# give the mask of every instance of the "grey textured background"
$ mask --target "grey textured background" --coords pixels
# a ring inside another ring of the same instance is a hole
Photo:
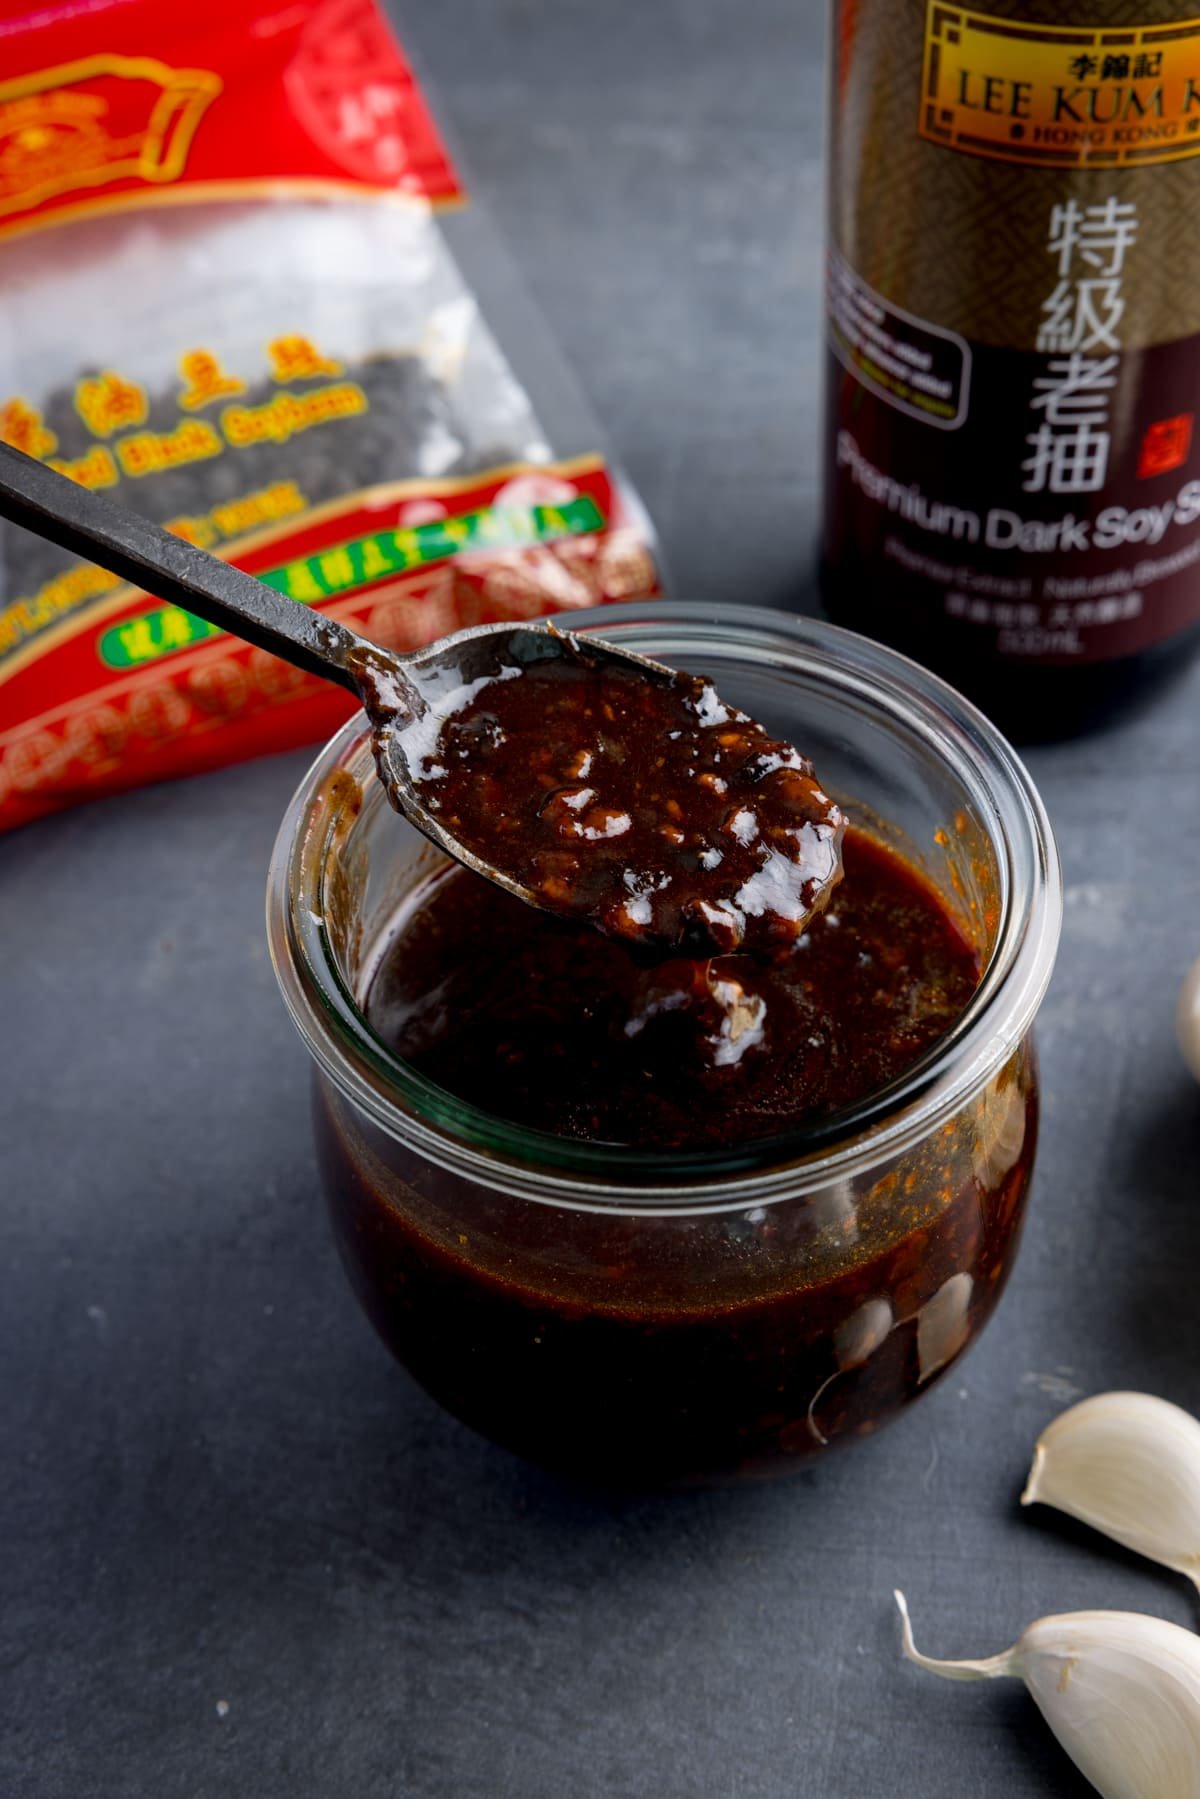
[[[925,1679],[901,1661],[889,1589],[906,1588],[921,1642],[935,1653],[989,1653],[1047,1610],[1119,1605],[1200,1622],[1184,1584],[1016,1501],[1035,1434],[1073,1395],[1114,1385],[1144,1386],[1199,1410],[1200,1102],[1171,1041],[1173,992],[1199,941],[1200,668],[1146,719],[1102,738],[1030,756],[1059,832],[1068,889],[1064,948],[1041,1028],[1046,1100],[1043,1146],[1023,1257],[999,1317],[974,1353],[900,1424],[855,1452],[767,1490],[622,1500],[578,1494],[476,1440],[411,1387],[358,1316],[328,1240],[308,1144],[305,1055],[278,1002],[263,942],[260,896],[273,829],[307,758],[279,758],[96,805],[0,843],[0,1157],[0,1793],[7,1799],[384,1799],[609,1799],[861,1799],[1084,1794],[1019,1686],[960,1688]],[[408,0],[398,8],[510,245],[659,522],[680,595],[812,605],[820,178],[821,9],[787,0]]]

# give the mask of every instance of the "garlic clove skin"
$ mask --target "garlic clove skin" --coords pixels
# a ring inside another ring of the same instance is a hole
[[[1046,1617],[1032,1624],[1007,1652],[978,1661],[942,1661],[924,1655],[916,1649],[904,1596],[898,1590],[894,1595],[902,1616],[904,1654],[917,1665],[946,1679],[971,1680],[1010,1677],[1021,1679],[1062,1747],[1104,1799],[1200,1799],[1200,1638],[1172,1623],[1139,1614],[1116,1612],[1083,1612]]]
[[[1091,1525],[1126,1547],[1183,1574],[1200,1587],[1200,1421],[1166,1400],[1135,1392],[1114,1391],[1089,1398],[1063,1412],[1039,1437],[1021,1504],[1045,1503]]]

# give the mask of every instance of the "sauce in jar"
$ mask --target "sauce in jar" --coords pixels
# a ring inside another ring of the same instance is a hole
[[[562,1212],[423,1173],[398,1184],[336,1103],[319,1110],[318,1133],[340,1248],[363,1304],[394,1353],[444,1406],[493,1439],[543,1464],[599,1482],[670,1482],[779,1470],[876,1426],[906,1404],[954,1358],[990,1315],[1012,1261],[1037,1132],[1032,1060],[1022,1049],[968,1111],[861,1191],[827,1194],[810,1206],[764,1207],[686,1218]],[[845,881],[794,947],[757,960],[742,955],[652,964],[626,944],[533,911],[456,868],[436,873],[411,899],[373,973],[364,1007],[375,1032],[411,1065],[455,1095],[528,1128],[593,1142],[723,1149],[770,1140],[878,1093],[933,1047],[965,1007],[979,979],[978,959],[931,884],[880,840],[854,829],[844,839]]]
[[[449,868],[415,895],[374,975],[364,1008],[375,1030],[406,1062],[463,1099],[520,1125],[562,1136],[656,1148],[738,1144],[795,1131],[887,1086],[941,1036],[961,1013],[978,982],[978,958],[926,881],[902,859],[861,831],[850,831],[844,841],[845,881],[795,944],[770,956],[731,955],[653,962],[590,928],[550,919],[463,869]]]

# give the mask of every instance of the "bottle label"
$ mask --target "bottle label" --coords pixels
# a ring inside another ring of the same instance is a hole
[[[861,623],[885,636],[901,619],[910,640],[925,630],[1008,660],[1067,663],[1119,657],[1148,647],[1200,620],[1200,250],[1200,168],[1187,160],[1200,152],[1200,20],[1098,29],[1035,25],[1018,16],[994,17],[927,0],[923,42],[890,7],[859,16],[858,37],[840,44],[834,103],[832,224],[826,299],[829,346],[825,555]],[[1000,171],[983,159],[1027,165]]]
[[[974,345],[971,414],[951,444],[853,382],[840,363],[830,371],[841,397],[829,452],[827,554],[917,627],[982,627],[993,653],[1038,661],[1087,661],[1136,652],[1200,619],[1200,471],[1196,470],[1194,411],[1179,412],[1180,377],[1200,354],[1200,341],[1125,354],[1126,386],[1133,410],[1100,503],[1094,503],[1102,434],[1086,415],[1068,414],[1071,429],[1040,437],[1021,401],[1041,376],[1042,359]],[[946,452],[961,447],[961,464]]]
[[[923,74],[918,132],[931,141],[960,151],[1033,166],[1110,168],[1176,160],[1200,154],[1200,19],[1115,29],[1023,23],[931,1],[927,9]]]
[[[972,350],[966,339],[910,314],[867,286],[835,251],[829,251],[826,308],[830,346],[850,373],[898,410],[944,429],[957,429],[967,416]]]

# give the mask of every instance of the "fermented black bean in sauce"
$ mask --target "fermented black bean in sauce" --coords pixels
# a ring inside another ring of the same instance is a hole
[[[769,956],[737,954],[646,963],[645,956],[589,927],[547,917],[466,870],[450,868],[419,893],[378,968],[366,999],[367,1016],[380,1036],[412,1065],[458,1096],[521,1125],[563,1136],[660,1148],[732,1145],[791,1131],[841,1109],[888,1084],[935,1042],[963,1011],[978,981],[978,960],[931,887],[900,857],[861,831],[849,830],[844,841],[845,880],[795,943]]]
[[[318,1111],[318,1138],[340,1249],[365,1307],[394,1353],[443,1405],[486,1435],[533,1459],[600,1482],[677,1481],[780,1469],[884,1422],[948,1367],[990,1316],[1013,1261],[1036,1138],[1036,1086],[1027,1045],[979,1098],[831,1217],[833,1189],[817,1203],[752,1206],[690,1220],[614,1211],[612,1217],[517,1202],[484,1181],[448,1173],[410,1185],[406,1150],[364,1143],[351,1110],[331,1091]],[[417,1071],[493,1116],[564,1138],[663,1150],[732,1150],[798,1131],[886,1088],[942,1038],[966,1008],[980,980],[980,959],[934,886],[882,840],[852,827],[841,838],[844,877],[823,908],[786,939],[703,957],[650,958],[646,946],[525,905],[470,871],[451,864],[416,889],[376,965],[362,1003],[373,1029]]]
[[[403,1154],[389,1174],[394,1145],[366,1149],[350,1108],[332,1094],[318,1111],[318,1139],[341,1251],[368,1312],[396,1355],[438,1400],[476,1429],[530,1458],[599,1482],[677,1481],[782,1469],[886,1422],[953,1361],[991,1315],[1013,1262],[1036,1137],[1036,1090],[1027,1046],[966,1112],[901,1159],[870,1193],[848,1196],[842,1237],[831,1191],[813,1206],[786,1204],[686,1220],[620,1213],[603,1218],[508,1200],[482,1182],[445,1175],[410,1188]],[[658,1146],[730,1148],[793,1129],[878,1090],[934,1044],[967,1004],[979,978],[977,957],[923,876],[878,841],[852,828],[844,841],[846,880],[795,946],[770,958],[734,956],[650,966],[626,945],[536,912],[465,871],[449,870],[420,891],[383,956],[365,999],[373,1027],[424,1074],[495,1115],[570,1137]]]
[[[626,940],[694,953],[769,947],[796,940],[840,879],[841,811],[821,789],[808,758],[720,699],[708,680],[681,672],[655,677],[638,666],[588,655],[586,641],[560,635],[554,653],[464,685],[461,695],[403,737],[413,781],[427,808],[460,845],[525,886],[538,905]]]
[[[861,1191],[822,1194],[816,1204],[754,1205],[695,1218],[581,1211],[517,1202],[501,1187],[447,1173],[410,1185],[407,1150],[364,1143],[350,1110],[330,1091],[318,1113],[318,1141],[340,1249],[365,1307],[400,1361],[456,1416],[519,1453],[594,1481],[680,1481],[778,1469],[881,1424],[952,1363],[990,1316],[1014,1257],[1037,1131],[1033,1061],[1026,1044],[984,1093]],[[887,1088],[950,1031],[979,984],[982,961],[936,888],[880,838],[812,811],[845,874],[818,911],[782,932],[732,932],[722,953],[651,958],[648,943],[599,933],[585,855],[562,866],[594,907],[554,918],[455,864],[429,875],[397,919],[362,999],[373,1029],[413,1068],[490,1116],[569,1139],[661,1151],[731,1150],[779,1140]],[[546,726],[555,692],[524,720],[530,739],[493,764],[481,806],[504,811],[504,785],[525,756],[524,804],[561,822],[562,748],[583,759],[595,745]],[[507,730],[487,704],[454,712],[452,740],[467,771],[477,744]],[[695,793],[731,800],[702,782],[680,802],[680,825],[707,832],[728,813],[697,812]],[[639,774],[656,763],[631,695],[626,734]],[[742,748],[758,729],[736,714],[728,721],[739,745],[712,744],[749,766],[764,747]],[[653,921],[664,935],[681,921],[688,896],[682,877]],[[584,844],[609,844],[599,791],[577,809],[600,832]],[[702,683],[688,692],[696,731],[707,700]],[[812,779],[808,764],[781,759],[770,769]],[[566,771],[577,787],[595,783],[583,764]],[[563,720],[580,718],[569,677]]]
[[[876,1248],[849,1235],[832,1264],[812,1254],[821,1219],[792,1204],[692,1222],[641,1216],[583,1220],[540,1206],[506,1206],[472,1182],[443,1181],[428,1202],[398,1179],[388,1186],[342,1100],[330,1093],[316,1113],[322,1163],[340,1249],[359,1295],[385,1343],[436,1399],[470,1426],[521,1455],[594,1482],[643,1484],[779,1472],[884,1424],[944,1371],[985,1325],[1001,1295],[1015,1255],[1037,1131],[1031,1063],[1022,1058],[1020,1072],[988,1096],[1015,1148],[984,1160],[973,1148],[970,1124],[936,1137],[886,1181],[877,1205],[896,1220]],[[847,1227],[861,1223],[855,1205],[845,1214]]]

